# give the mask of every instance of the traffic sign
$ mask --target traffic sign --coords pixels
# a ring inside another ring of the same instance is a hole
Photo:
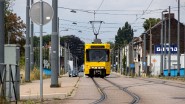
[[[32,5],[30,11],[30,17],[33,22],[39,25],[44,25],[48,23],[53,17],[54,13],[53,8],[50,6],[51,5],[46,2],[42,1],[43,2],[37,2],[33,4]],[[41,3],[43,3],[43,18],[42,16],[43,23],[41,23],[41,11],[40,13],[41,9],[40,11],[41,7]]]

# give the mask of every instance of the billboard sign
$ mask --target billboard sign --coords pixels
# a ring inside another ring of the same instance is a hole
[[[170,52],[168,51],[170,50],[171,54],[177,54],[177,45],[176,44],[174,45],[170,45],[170,47],[169,49],[169,45],[166,45],[166,53]],[[160,54],[162,50],[163,52],[163,54],[165,50],[165,46],[164,45],[162,49],[161,50],[161,45],[155,45],[155,49],[154,47],[155,54]]]

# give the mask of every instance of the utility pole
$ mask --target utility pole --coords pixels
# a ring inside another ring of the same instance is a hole
[[[178,0],[178,20],[177,33],[177,67],[178,73],[177,71],[177,76],[180,76],[180,0]]]
[[[162,15],[161,26],[161,53],[160,66],[160,75],[163,76],[163,13],[162,11]]]
[[[30,51],[30,69],[33,70],[34,66],[34,58],[33,45],[33,39],[34,29],[34,25],[32,21],[31,22],[31,34],[30,32],[31,36],[30,41],[31,42]],[[31,0],[31,6],[34,2],[34,0]]]
[[[29,40],[30,36],[30,19],[29,15],[30,5],[30,0],[27,0],[26,13],[26,38],[25,53],[25,67],[26,65],[25,70],[25,80],[26,82],[30,82],[30,38]]]
[[[164,26],[164,69],[166,69],[166,21],[167,19],[165,17]]]
[[[59,87],[58,80],[58,73],[59,67],[58,63],[59,65],[58,60],[59,62],[58,57],[58,22],[57,24],[58,20],[57,22],[58,14],[58,0],[52,0],[52,6],[54,11],[54,15],[52,21],[52,29],[51,44],[51,70],[52,68],[51,73],[51,83],[50,87]]]
[[[43,11],[43,2],[44,1],[40,0],[41,4],[40,2],[40,22],[41,20],[40,29],[40,99],[42,103],[43,99],[43,79],[42,74],[43,76],[43,65],[42,67],[43,61],[42,48],[43,44],[42,46],[43,42],[43,21],[44,23],[43,16],[44,16]]]
[[[150,58],[149,56],[150,63],[149,66],[150,64],[149,70],[150,68],[150,72],[152,67],[150,66],[152,65],[151,62],[152,48],[152,38],[151,29],[152,25],[151,27],[151,21],[149,19],[149,29],[150,35],[149,33],[150,39],[150,52],[149,50],[150,54]],[[146,21],[146,18],[142,18],[140,19],[145,19]],[[147,73],[146,73],[147,75],[149,74]]]
[[[163,10],[165,11],[162,11],[162,15],[161,26],[161,54],[160,67],[160,75],[163,76],[163,47],[164,49],[163,44],[163,27],[164,29],[163,22],[163,13],[166,12],[167,12],[167,10]]]
[[[184,81],[185,79],[185,47],[184,49]],[[184,43],[185,41],[185,36],[184,38]],[[184,26],[184,30],[185,32],[185,28]],[[185,35],[185,34],[184,33],[184,35]]]
[[[152,69],[151,65],[152,65],[151,61],[152,49],[152,36],[151,29],[152,25],[151,27],[151,21],[149,22],[150,24],[150,72]]]
[[[147,70],[146,66],[147,68],[146,55],[146,37],[147,33],[143,33],[144,37],[144,52],[143,59],[144,63],[143,61],[144,69],[144,70],[147,74]]]
[[[64,74],[66,72],[67,68],[67,44],[68,43],[64,42],[65,47],[64,45],[65,48],[64,49]]]
[[[58,55],[58,65],[59,69],[58,72],[58,76],[60,76],[61,67],[60,64],[60,59],[61,55],[60,57],[61,53],[60,54],[61,50],[60,43],[60,39],[59,26],[59,17],[57,17],[57,25],[58,39],[58,52],[59,50]]]
[[[168,35],[168,41],[169,45],[168,58],[168,76],[170,76],[171,62],[171,48],[170,50],[171,44],[171,7],[169,5],[169,27],[168,32],[169,30]]]
[[[5,24],[4,17],[5,16],[4,11],[4,7],[5,1],[4,0],[0,0],[0,51],[1,49],[0,54],[0,63],[4,63],[4,47],[5,39],[4,24]],[[0,76],[2,71],[2,66],[0,66]]]

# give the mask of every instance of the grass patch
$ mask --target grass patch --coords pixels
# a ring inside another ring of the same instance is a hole
[[[38,68],[34,67],[34,68],[30,73],[30,79],[31,81],[36,80],[40,80],[40,70]],[[20,75],[21,73],[21,80],[22,78],[21,83],[23,83],[25,82],[25,70],[21,70]],[[51,77],[44,74],[43,75],[43,79],[49,78]]]

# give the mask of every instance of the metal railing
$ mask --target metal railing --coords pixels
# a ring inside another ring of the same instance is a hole
[[[17,102],[19,99],[18,94],[20,94],[18,88],[17,90],[16,86],[19,86],[20,79],[19,76],[20,78],[18,71],[18,67],[20,67],[16,64],[8,64],[0,63],[0,92],[1,90],[0,94],[2,98],[8,99],[8,101],[15,101],[17,104]],[[15,70],[14,74],[13,71],[13,70]],[[8,89],[5,87],[8,86]],[[12,93],[12,89],[13,87],[13,91]],[[13,68],[14,67],[16,68]],[[15,99],[12,99],[13,98]]]
[[[4,89],[6,82],[5,84],[6,76],[6,64],[0,63],[0,96],[1,98],[5,98],[5,87]]]

